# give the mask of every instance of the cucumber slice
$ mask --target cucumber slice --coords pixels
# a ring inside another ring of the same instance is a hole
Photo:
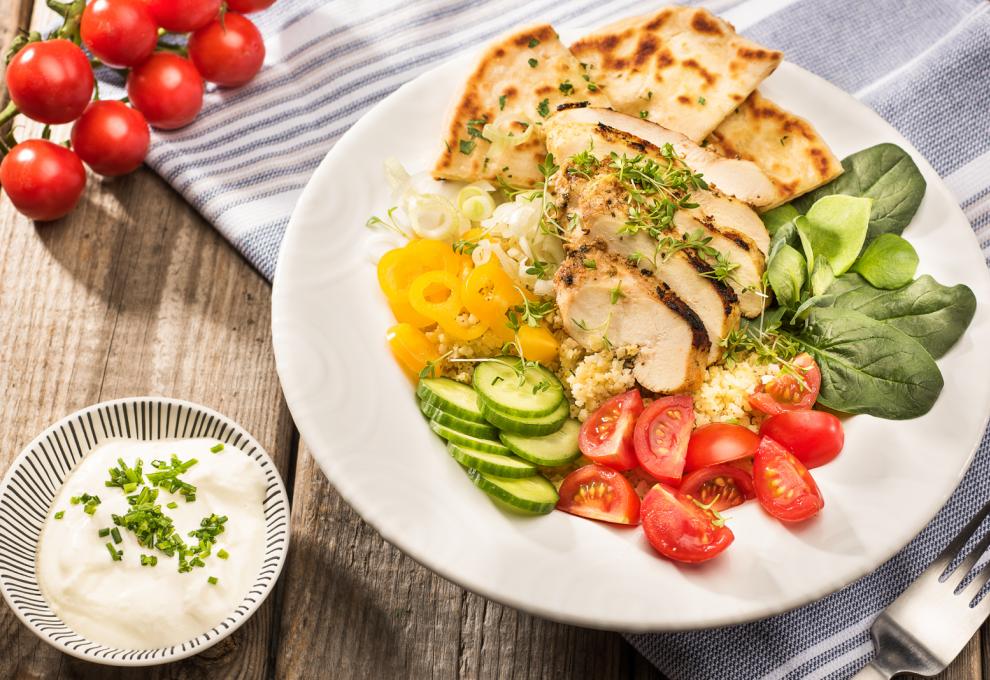
[[[482,362],[475,367],[473,378],[473,384],[481,399],[503,414],[527,418],[543,416],[554,412],[565,399],[563,387],[555,375],[541,365],[531,365],[526,368],[521,382],[516,368],[519,364],[518,357],[504,356],[492,361]]]
[[[580,456],[578,441],[581,426],[579,422],[569,418],[558,431],[547,435],[530,437],[504,432],[500,435],[502,442],[514,453],[520,458],[536,465],[546,467],[558,467],[572,462]]]
[[[430,427],[438,436],[457,446],[483,452],[502,455],[512,455],[510,450],[498,441],[471,436],[445,426],[431,419]]]
[[[519,478],[537,475],[536,467],[516,457],[489,453],[473,450],[453,444],[448,444],[448,450],[455,460],[464,466],[475,469],[482,473],[507,478]]]
[[[459,418],[485,424],[486,422],[481,412],[478,402],[478,395],[471,387],[448,378],[426,378],[420,380],[417,386],[417,395],[425,402]]]
[[[524,417],[506,414],[495,408],[482,398],[481,404],[482,412],[487,420],[496,427],[509,433],[527,436],[540,436],[557,432],[568,419],[570,414],[570,407],[566,399],[560,403],[555,411],[547,415],[536,417]]]
[[[522,478],[507,478],[484,474],[470,467],[467,472],[473,483],[494,499],[515,511],[530,514],[547,514],[553,510],[559,498],[555,487],[545,478],[539,475]]]
[[[447,427],[471,436],[494,440],[498,438],[498,433],[497,429],[488,424],[484,424],[460,418],[424,401],[420,401],[420,409],[427,418]]]

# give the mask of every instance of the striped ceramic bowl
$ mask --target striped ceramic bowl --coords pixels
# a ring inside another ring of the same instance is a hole
[[[146,666],[174,661],[202,652],[240,627],[258,608],[274,586],[284,564],[289,541],[289,501],[282,481],[271,458],[248,432],[228,418],[208,408],[186,401],[155,397],[137,397],[104,402],[73,413],[45,430],[17,456],[0,484],[0,593],[21,621],[46,642],[69,655],[97,663],[119,666]],[[141,650],[112,648],[87,639],[68,627],[53,611],[39,589],[36,573],[36,554],[42,528],[51,506],[63,482],[89,451],[107,439],[123,437],[144,440],[208,437],[239,448],[260,466],[268,483],[263,507],[266,520],[264,561],[255,581],[239,605],[219,625],[175,646]]]

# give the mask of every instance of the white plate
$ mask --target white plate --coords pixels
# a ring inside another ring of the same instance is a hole
[[[232,420],[208,408],[186,401],[157,397],[139,397],[102,402],[73,413],[47,428],[16,457],[0,483],[0,593],[20,620],[40,638],[62,652],[91,662],[116,666],[147,666],[175,661],[202,652],[234,632],[253,615],[271,591],[284,565],[289,539],[289,499],[274,462],[252,435]],[[225,443],[251,459],[262,469],[267,485],[265,496],[265,552],[263,562],[249,589],[237,606],[217,625],[180,644],[154,649],[118,649],[88,639],[68,627],[52,610],[39,589],[36,572],[36,555],[42,527],[65,479],[93,448],[110,439],[162,440],[207,437]]]
[[[632,631],[684,629],[732,624],[772,615],[820,598],[876,568],[916,535],[943,504],[966,469],[983,432],[990,405],[990,313],[990,278],[971,228],[945,186],[921,155],[880,117],[837,88],[792,64],[785,63],[760,88],[769,98],[811,120],[840,157],[880,142],[894,142],[911,153],[928,181],[927,195],[906,234],[921,255],[920,270],[946,284],[967,283],[981,302],[971,328],[940,363],[946,385],[934,409],[922,418],[902,423],[855,416],[846,422],[846,449],[836,462],[814,472],[827,503],[819,518],[793,528],[773,521],[754,502],[731,512],[735,543],[723,556],[701,567],[682,567],[656,557],[640,530],[617,529],[557,512],[537,519],[512,517],[498,510],[466,477],[422,420],[410,385],[390,355],[383,337],[393,320],[376,283],[374,269],[367,255],[367,216],[384,214],[390,203],[381,163],[394,155],[413,171],[427,169],[433,160],[448,103],[473,61],[468,53],[408,83],[365,115],[337,144],[317,170],[296,207],[283,243],[273,288],[273,335],[277,366],[289,408],[314,457],[338,491],[386,539],[435,572],[486,597],[545,617],[585,626]]]

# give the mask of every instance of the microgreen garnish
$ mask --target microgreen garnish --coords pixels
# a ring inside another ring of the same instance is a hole
[[[578,175],[586,178],[590,178],[592,173],[599,167],[600,163],[598,159],[593,153],[593,146],[589,143],[589,147],[583,151],[571,157],[570,162],[567,168],[567,173],[571,175]]]
[[[508,320],[507,325],[511,330],[518,331],[522,324],[532,327],[537,327],[543,319],[556,309],[555,301],[551,298],[541,301],[530,301],[523,292],[519,291],[524,303],[512,307],[505,313]]]
[[[409,234],[400,226],[395,216],[396,212],[399,210],[398,206],[393,206],[387,212],[387,219],[383,219],[373,215],[366,221],[365,226],[370,229],[377,229],[381,228],[396,233],[405,238],[410,238]]]
[[[452,247],[454,251],[460,254],[471,254],[478,246],[478,242],[473,240],[457,240],[453,242]]]
[[[626,296],[621,289],[621,280],[610,292],[610,301],[612,305],[616,305],[619,299]]]
[[[437,366],[439,365],[453,353],[449,351],[434,359],[426,361],[423,369],[419,372],[418,377],[421,379],[432,378],[437,376]]]
[[[551,269],[553,265],[547,262],[536,260],[525,270],[526,274],[534,276],[542,280],[548,280],[552,275]]]

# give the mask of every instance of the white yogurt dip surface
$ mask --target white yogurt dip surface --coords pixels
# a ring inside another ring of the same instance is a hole
[[[217,442],[210,439],[143,441],[114,438],[93,449],[72,472],[57,495],[40,538],[37,567],[40,588],[57,615],[73,630],[96,643],[127,649],[151,649],[179,644],[202,634],[229,616],[247,593],[260,570],[264,552],[265,526],[263,505],[266,483],[261,467],[240,450],[228,444],[219,453],[210,452]],[[139,544],[133,532],[117,526],[123,541],[114,548],[124,551],[120,561],[113,561],[106,545],[113,537],[99,537],[99,529],[115,527],[111,514],[124,515],[131,509],[122,488],[104,486],[119,457],[131,468],[142,458],[146,485],[153,488],[146,475],[155,472],[152,460],[169,461],[174,453],[184,462],[194,457],[198,462],[178,478],[196,487],[195,501],[189,502],[180,494],[158,488],[157,504],[174,523],[176,531],[189,546],[199,542],[187,534],[213,513],[229,518],[204,565],[182,574],[178,570],[178,558]],[[92,516],[86,513],[82,504],[72,505],[70,499],[85,493],[98,496],[101,501]],[[156,555],[157,566],[141,566],[140,555]],[[230,555],[226,560],[216,556],[222,548]],[[173,510],[166,506],[171,501],[178,504]]]

